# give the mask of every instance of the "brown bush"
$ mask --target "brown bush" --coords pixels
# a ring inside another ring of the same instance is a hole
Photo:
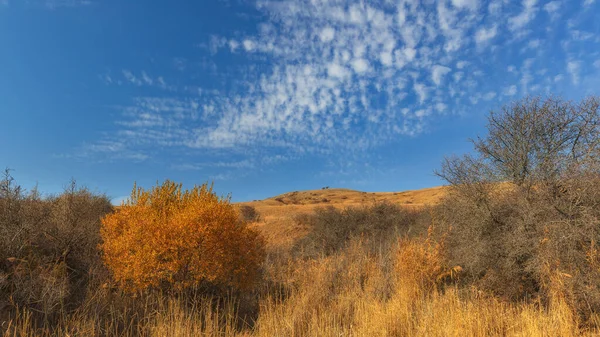
[[[99,233],[100,217],[111,211],[112,207],[107,196],[93,194],[84,188],[78,188],[73,181],[61,195],[42,198],[36,190],[26,193],[15,184],[7,169],[0,185],[0,308],[10,303],[10,307],[28,307],[48,315],[75,305],[84,298],[87,287],[93,282],[100,283],[105,274],[99,256],[97,246],[100,241]]]
[[[259,275],[259,270],[264,254],[264,242],[259,233],[249,228],[245,222],[239,221],[238,214],[228,198],[219,198],[208,185],[197,186],[190,190],[182,190],[182,186],[166,180],[162,185],[157,186],[147,191],[134,186],[130,199],[115,212],[103,218],[101,232],[103,242],[101,247],[104,255],[104,260],[118,284],[126,290],[136,291],[152,288],[162,288],[183,290],[205,285],[243,290],[253,286]]]
[[[417,231],[416,227],[423,223],[418,221],[420,213],[400,206],[388,203],[377,203],[370,206],[350,207],[341,210],[331,206],[323,208],[316,208],[312,214],[304,214],[297,217],[296,222],[303,226],[309,227],[310,231],[306,237],[299,241],[295,248],[296,251],[311,257],[321,254],[329,255],[343,248],[352,238],[363,236],[371,238],[374,245],[394,238],[398,235],[407,233],[411,231]]]
[[[600,284],[597,280],[600,272],[591,261],[595,245],[600,239],[600,164],[600,98],[591,97],[578,103],[568,102],[555,98],[542,99],[535,97],[521,100],[489,114],[488,135],[473,141],[477,155],[447,159],[438,174],[452,185],[451,193],[435,212],[437,221],[452,228],[450,256],[451,262],[463,266],[472,280],[480,286],[507,298],[518,299],[534,296],[549,300],[560,292],[580,314],[587,316],[600,309]],[[564,275],[564,280],[556,283],[556,275]],[[555,289],[559,283],[562,289]]]
[[[240,214],[243,221],[250,222],[256,222],[260,221],[260,214],[256,209],[255,207],[247,205],[240,205],[239,208]]]

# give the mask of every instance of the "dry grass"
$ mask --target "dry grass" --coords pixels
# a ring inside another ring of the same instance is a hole
[[[281,262],[286,265],[276,271],[287,270],[282,276],[286,281],[288,290],[283,293],[272,292],[263,295],[260,301],[260,313],[253,327],[240,328],[230,304],[224,311],[216,312],[210,300],[200,301],[195,306],[186,305],[174,299],[162,298],[146,312],[147,317],[119,317],[119,312],[107,327],[92,315],[75,314],[65,318],[64,323],[58,330],[32,330],[28,312],[22,312],[14,319],[5,323],[3,328],[8,327],[3,337],[30,336],[234,336],[573,336],[597,335],[600,331],[582,330],[570,307],[561,296],[556,296],[547,308],[537,303],[519,304],[504,302],[475,290],[460,290],[452,284],[456,275],[445,277],[451,269],[441,259],[439,251],[444,246],[430,240],[400,240],[393,247],[374,254],[369,242],[356,240],[338,254],[314,260]],[[117,333],[117,324],[128,326],[125,332]]]
[[[216,307],[214,298],[206,296],[193,301],[162,295],[134,299],[128,298],[126,306],[119,306],[116,302],[108,306],[106,312],[93,307],[81,308],[75,312],[69,314],[63,313],[59,324],[51,326],[43,323],[35,324],[36,316],[31,310],[19,310],[13,319],[2,322],[3,337],[44,336],[51,337],[68,336],[145,336],[152,337],[175,336],[240,336],[237,330],[240,323],[235,313],[236,304],[231,301]]]
[[[254,335],[260,336],[565,336],[596,335],[599,331],[588,331],[580,330],[569,306],[558,296],[548,308],[533,304],[512,304],[487,296],[476,290],[459,290],[450,283],[443,284],[454,277],[444,277],[457,269],[446,267],[440,259],[438,243],[401,240],[398,245],[391,251],[369,256],[364,243],[357,241],[344,252],[338,255],[311,262],[296,269],[296,286],[287,299],[270,298],[263,301],[263,306]]]

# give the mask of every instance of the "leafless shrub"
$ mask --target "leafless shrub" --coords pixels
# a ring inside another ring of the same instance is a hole
[[[256,209],[255,207],[248,205],[243,205],[239,207],[240,214],[243,220],[247,222],[256,222],[260,221],[260,214]]]
[[[438,222],[452,227],[450,257],[453,263],[461,265],[478,284],[508,298],[518,299],[534,295],[549,299],[556,291],[555,275],[568,275],[561,283],[561,293],[570,298],[575,308],[583,315],[600,310],[600,285],[597,281],[598,270],[591,267],[589,253],[600,239],[599,221],[600,217],[600,97],[591,97],[575,103],[555,98],[529,97],[503,107],[497,112],[491,112],[488,118],[488,135],[473,141],[476,155],[447,158],[438,174],[451,184],[451,193],[435,212]]]
[[[108,198],[102,195],[95,195],[85,189],[77,188],[73,181],[61,195],[42,198],[36,190],[26,193],[16,184],[7,169],[0,183],[0,271],[2,278],[0,285],[0,298],[10,299],[11,307],[28,307],[48,316],[83,299],[88,285],[92,282],[100,283],[105,275],[98,251],[100,218],[112,209]]]
[[[295,218],[297,223],[310,228],[310,233],[297,244],[296,250],[301,251],[308,256],[323,254],[329,255],[343,248],[351,239],[362,236],[369,237],[374,244],[381,243],[391,238],[395,238],[397,234],[407,233],[412,229],[417,226],[418,212],[406,209],[400,206],[388,203],[377,203],[370,206],[356,207],[350,207],[342,210],[332,207],[318,208],[311,214],[304,214]]]

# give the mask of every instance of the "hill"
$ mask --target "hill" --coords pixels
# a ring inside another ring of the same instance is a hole
[[[267,239],[270,246],[289,246],[298,238],[306,234],[307,229],[300,226],[294,220],[299,214],[312,212],[315,208],[332,206],[338,208],[366,205],[378,202],[387,202],[402,205],[408,207],[421,207],[428,204],[436,204],[447,192],[447,187],[440,186],[425,189],[396,192],[365,192],[348,189],[337,188],[288,192],[277,196],[261,200],[237,203],[238,206],[246,205],[254,207],[260,214],[261,220],[254,225],[261,230]]]

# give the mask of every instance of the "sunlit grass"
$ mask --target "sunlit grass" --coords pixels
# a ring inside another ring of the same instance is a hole
[[[279,275],[287,284],[287,292],[266,292],[259,298],[259,311],[256,321],[241,325],[235,313],[236,304],[231,303],[216,311],[213,300],[207,298],[197,301],[192,305],[181,300],[162,296],[147,304],[147,308],[138,312],[116,311],[110,312],[111,318],[106,320],[92,312],[77,312],[65,316],[58,328],[35,328],[29,311],[19,311],[17,315],[3,325],[4,337],[23,336],[292,336],[565,336],[597,335],[600,331],[583,328],[566,301],[557,295],[547,306],[536,303],[509,303],[473,289],[458,288],[446,274],[448,270],[437,251],[437,244],[423,240],[400,240],[396,246],[379,249],[379,253],[373,254],[365,241],[356,241],[336,255],[305,261],[289,260],[278,272],[285,270],[286,275]]]

